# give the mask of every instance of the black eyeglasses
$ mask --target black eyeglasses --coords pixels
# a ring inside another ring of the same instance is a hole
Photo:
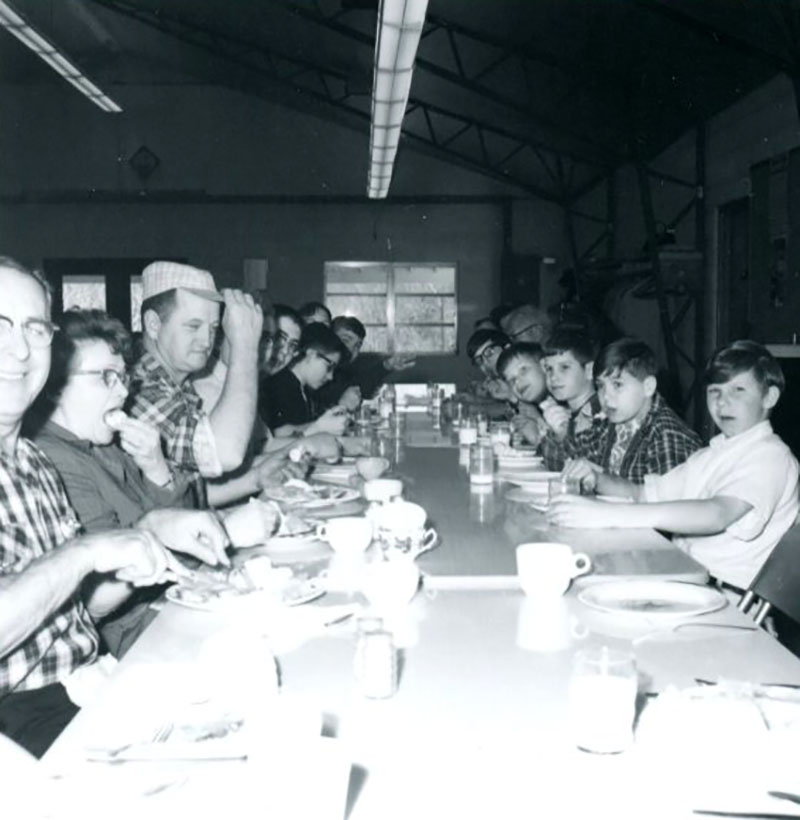
[[[130,383],[130,376],[125,372],[120,372],[114,369],[86,369],[73,371],[71,375],[100,375],[105,386],[110,389],[118,384],[127,390]]]
[[[502,351],[503,348],[497,344],[489,344],[482,350],[474,355],[473,360],[476,366],[486,364],[491,355],[498,351]]]
[[[28,344],[34,348],[46,348],[51,344],[55,331],[58,329],[56,325],[44,319],[30,318],[21,323],[22,334]],[[10,317],[0,314],[0,343],[10,340],[15,323]]]
[[[338,363],[319,351],[316,351],[316,355],[320,358],[325,361],[327,366],[328,372],[333,372],[335,369]]]
[[[529,325],[513,333],[506,334],[510,337],[508,338],[514,339],[520,336],[533,328],[543,328],[543,324],[537,322]]]

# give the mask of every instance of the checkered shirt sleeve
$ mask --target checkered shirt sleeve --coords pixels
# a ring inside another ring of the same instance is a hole
[[[694,452],[702,446],[699,436],[669,408],[659,394],[655,394],[651,409],[640,428],[633,437],[622,460],[619,471],[620,477],[639,483],[643,482],[646,474],[663,474],[684,461]],[[564,456],[571,458],[585,458],[607,469],[612,448],[615,440],[614,425],[605,418],[594,424],[590,428],[567,439],[564,445]]]
[[[130,414],[159,428],[167,459],[181,470],[200,474],[207,477],[215,477],[222,473],[213,434],[208,418],[202,409],[202,400],[190,383],[176,385],[155,358],[146,353],[134,368]]]
[[[58,473],[47,457],[33,444],[21,438],[14,456],[0,455],[0,590],[32,562],[56,548],[75,534],[78,528],[77,518],[69,503]],[[77,592],[47,617],[22,644],[0,659],[0,696],[12,690],[20,691],[40,688],[64,679],[76,668],[94,660],[98,652],[99,638],[95,627]]]

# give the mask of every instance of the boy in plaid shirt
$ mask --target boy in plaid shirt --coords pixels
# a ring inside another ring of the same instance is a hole
[[[647,474],[663,474],[684,461],[702,445],[699,436],[668,407],[657,391],[656,364],[654,353],[644,342],[630,338],[621,338],[602,350],[595,361],[593,370],[599,399],[605,418],[596,420],[589,428],[563,439],[564,458],[585,460],[593,464],[598,471],[623,478],[640,485]]]

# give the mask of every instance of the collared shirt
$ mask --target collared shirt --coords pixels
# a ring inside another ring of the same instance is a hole
[[[205,487],[201,477],[216,477],[222,474],[222,469],[216,449],[215,439],[208,417],[202,408],[202,401],[189,379],[180,384],[176,383],[164,367],[152,353],[146,351],[134,367],[131,389],[130,414],[159,428],[166,456],[172,468],[195,485],[200,507],[205,505]]]
[[[20,573],[34,560],[46,554],[74,536],[79,527],[58,474],[50,461],[33,443],[21,438],[17,443],[15,454],[10,456],[0,451],[0,575],[8,576]],[[43,620],[36,630],[15,649],[0,659],[0,695],[12,690],[18,691],[36,689],[63,680],[76,668],[92,661],[97,656],[99,641],[97,631],[89,614],[76,592],[57,609]]]
[[[682,464],[664,475],[646,477],[644,484],[644,501],[651,502],[707,499],[723,496],[733,497],[750,505],[751,510],[720,533],[702,536],[676,536],[672,542],[708,568],[712,575],[724,582],[744,589],[748,587],[769,554],[794,521],[798,513],[798,464],[787,445],[773,432],[770,422],[764,421],[732,438],[716,435],[706,447],[693,454]]]
[[[647,474],[663,474],[684,461],[702,445],[699,436],[668,407],[657,392],[653,397],[650,409],[639,427],[631,437],[618,466],[618,476],[641,484]],[[588,459],[608,471],[610,466],[612,449],[616,440],[615,425],[607,419],[598,419],[589,429],[566,439],[560,446],[565,457]]]
[[[47,455],[56,467],[64,483],[70,503],[84,529],[89,532],[133,526],[144,514],[155,508],[165,506],[183,506],[187,488],[185,482],[168,488],[158,487],[145,477],[133,459],[116,444],[98,445],[81,439],[52,421],[48,421],[36,437],[36,443]]]

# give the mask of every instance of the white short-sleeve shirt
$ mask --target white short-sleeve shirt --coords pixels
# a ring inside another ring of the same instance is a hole
[[[685,462],[663,475],[647,475],[644,484],[644,501],[651,502],[706,499],[721,496],[735,497],[751,505],[751,510],[721,533],[702,536],[676,536],[672,542],[705,566],[714,577],[738,587],[747,588],[773,548],[794,522],[798,512],[798,463],[788,446],[774,433],[769,421],[764,421],[730,439],[721,434],[713,438],[708,446],[694,453]]]

